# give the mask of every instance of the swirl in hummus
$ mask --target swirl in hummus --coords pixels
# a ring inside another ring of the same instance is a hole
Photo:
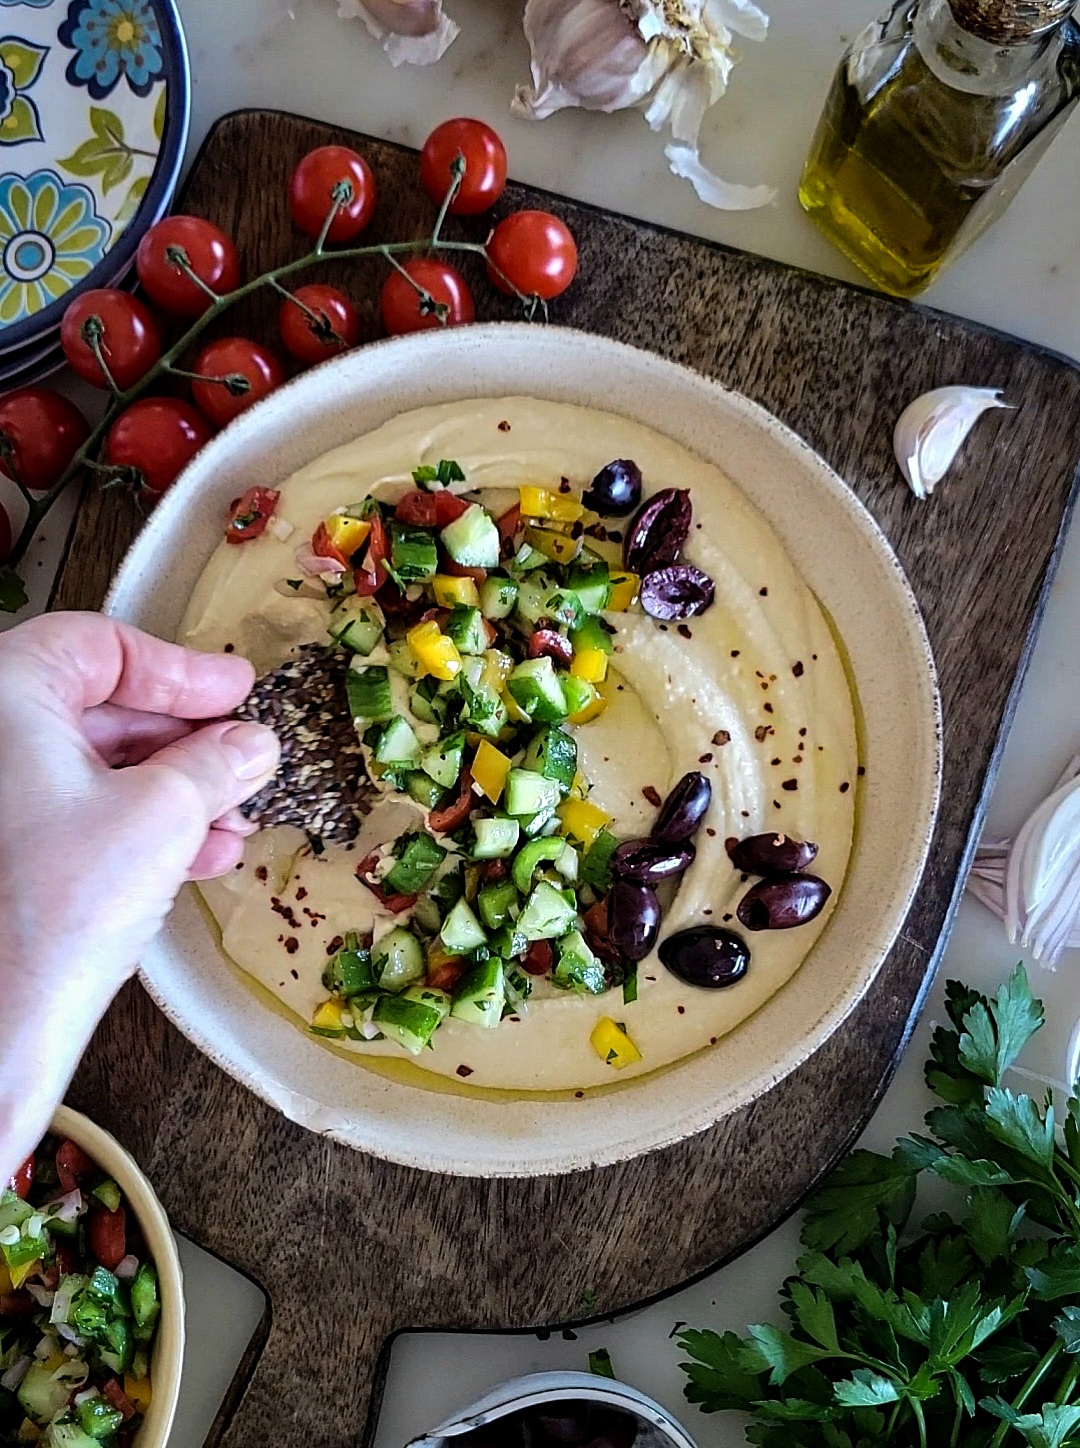
[[[815,919],[797,929],[754,932],[750,971],[728,990],[698,989],[668,972],[653,949],[637,966],[637,998],[625,1003],[620,988],[593,995],[534,978],[526,1010],[508,1010],[496,1030],[448,1015],[416,1061],[424,1070],[479,1086],[512,1090],[580,1090],[614,1080],[611,1064],[589,1042],[599,1022],[614,1017],[641,1054],[620,1072],[620,1079],[657,1069],[708,1046],[744,1021],[791,978],[824,930],[846,872],[852,842],[857,752],[853,703],[841,657],[824,615],[770,526],[722,472],[658,433],[616,415],[521,397],[444,404],[401,415],[373,432],[314,461],[281,484],[275,527],[242,547],[218,546],[196,586],[181,627],[180,641],[206,651],[229,648],[249,657],[261,674],[287,660],[301,645],[326,642],[331,603],[281,585],[297,575],[296,549],[328,515],[371,498],[391,504],[413,486],[413,469],[454,458],[465,475],[453,490],[479,500],[496,516],[516,501],[521,486],[580,492],[612,458],[633,458],[641,469],[646,497],[667,486],[689,490],[694,520],[681,557],[713,579],[715,603],[683,624],[660,623],[637,609],[603,614],[613,643],[602,714],[575,729],[579,784],[620,840],[649,835],[659,799],[686,773],[700,771],[713,786],[710,807],[695,837],[696,856],[665,908],[660,941],[693,925],[739,926],[734,914],[749,885],[729,860],[724,841],[774,831],[818,845],[814,871],[832,886],[832,898]],[[355,843],[314,852],[295,828],[269,828],[248,842],[243,866],[227,879],[201,886],[231,960],[275,994],[306,1028],[326,993],[321,979],[333,946],[348,932],[381,934],[401,924],[355,876],[357,860],[403,830],[423,828],[417,805],[396,794],[379,802]],[[339,1041],[359,1058],[402,1053],[393,1039]],[[607,519],[608,535],[625,530],[627,519]],[[596,548],[618,561],[618,540]]]

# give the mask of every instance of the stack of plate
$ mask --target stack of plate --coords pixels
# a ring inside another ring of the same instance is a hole
[[[190,78],[184,39],[174,0],[0,0],[0,389],[6,391],[47,374],[63,362],[58,332],[65,307],[83,290],[117,284],[130,267],[141,236],[169,207],[183,158],[190,112]]]

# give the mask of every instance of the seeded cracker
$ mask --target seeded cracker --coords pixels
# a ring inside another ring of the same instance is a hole
[[[250,695],[233,717],[268,725],[276,731],[282,747],[280,768],[272,780],[241,807],[246,817],[266,826],[293,825],[326,843],[346,843],[357,837],[360,816],[369,812],[375,792],[367,776],[346,693],[347,656],[341,652],[327,652],[320,644],[301,647],[296,657],[258,679]]]

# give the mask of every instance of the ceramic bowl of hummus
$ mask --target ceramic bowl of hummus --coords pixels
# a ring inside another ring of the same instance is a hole
[[[353,713],[375,799],[354,841],[328,844],[289,825],[262,830],[229,880],[186,891],[141,964],[145,983],[166,1014],[221,1066],[302,1125],[409,1166],[473,1175],[540,1175],[613,1162],[681,1140],[751,1102],[805,1060],[839,1027],[872,983],[912,901],[933,829],[940,771],[939,711],[931,653],[914,598],[883,535],[850,490],[806,444],[752,402],[655,356],[570,330],[497,324],[387,341],[318,368],[252,409],[211,442],[157,509],[118,573],[107,610],[168,639],[247,654],[262,674],[330,645],[351,608]],[[701,794],[689,829],[674,828],[679,869],[655,888],[661,918],[629,966],[613,967],[596,937],[595,904],[615,910],[619,872],[599,877],[595,843],[661,842],[686,781]],[[798,925],[747,900],[776,880],[737,855],[740,842],[767,839],[808,847],[783,878],[817,897]],[[664,563],[666,532],[684,530],[666,613],[648,557],[637,574],[625,562],[640,508],[674,488],[692,511],[686,527],[663,512],[646,548]],[[352,593],[378,576],[370,528],[380,525],[424,583],[401,578],[405,625]],[[532,525],[480,580],[510,578],[516,602],[508,617],[470,589],[466,567],[499,519]],[[613,460],[632,460],[642,486],[631,515],[597,517],[595,480]],[[399,522],[404,495],[445,486],[453,519],[432,543]],[[236,547],[224,538],[230,505],[254,486],[273,491],[271,524]],[[433,829],[465,768],[488,780],[494,751],[504,773],[467,820]],[[497,686],[510,716],[485,725],[456,669],[479,688],[481,649],[505,665]],[[311,542],[324,530],[349,530],[349,569],[312,572]],[[745,946],[734,971],[706,976],[699,947],[725,937]],[[551,664],[531,637],[570,606]],[[553,728],[573,765],[549,768]],[[530,771],[561,780],[548,801]],[[536,941],[547,930],[546,967],[535,970]],[[394,886],[424,878],[415,903]],[[469,605],[487,634],[470,644]],[[575,573],[552,560],[573,544]],[[387,690],[385,708],[370,703],[372,684]],[[540,578],[550,591],[528,612]]]

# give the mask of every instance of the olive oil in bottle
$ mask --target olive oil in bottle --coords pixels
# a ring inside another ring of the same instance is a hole
[[[916,295],[1007,206],[1080,97],[1080,29],[1070,17],[1075,0],[899,0],[887,17],[864,30],[842,59],[816,132],[799,191],[800,203],[822,231],[882,289],[899,296]]]

